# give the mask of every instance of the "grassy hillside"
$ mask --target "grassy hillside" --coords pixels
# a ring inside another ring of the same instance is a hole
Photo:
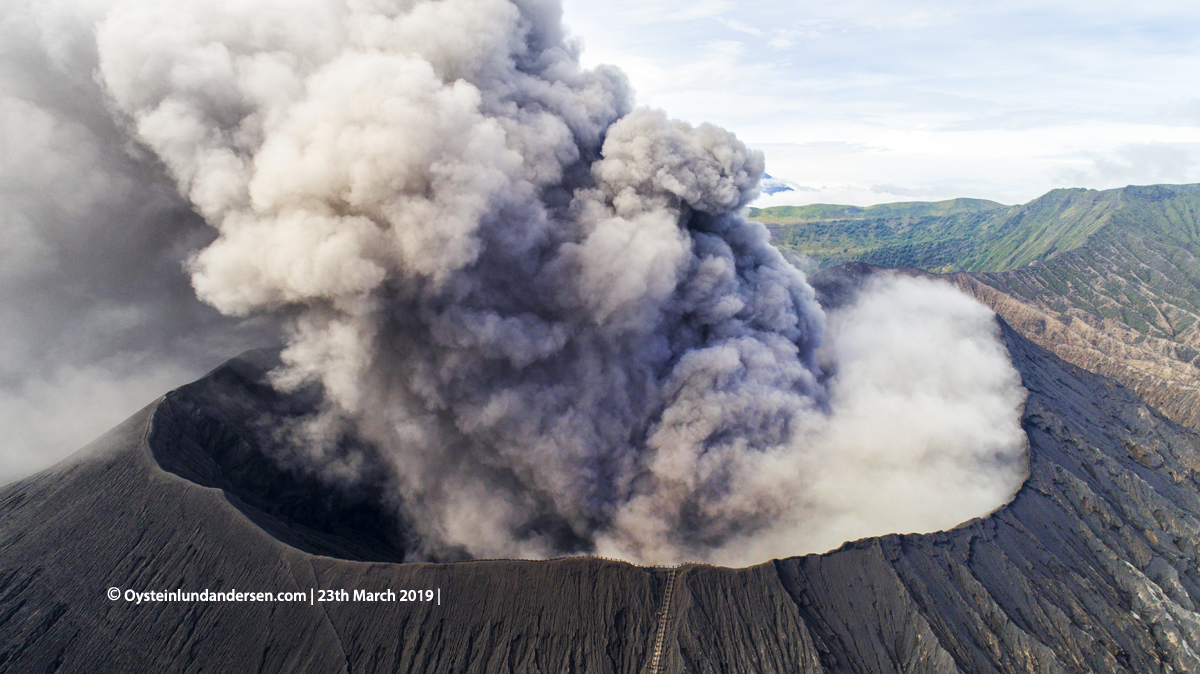
[[[858,220],[876,218],[910,218],[932,216],[946,216],[964,213],[1004,209],[1004,205],[988,200],[962,198],[936,202],[902,202],[862,207],[842,205],[816,204],[801,206],[781,206],[764,209],[750,208],[751,219],[770,224],[784,224],[809,221],[832,220]]]
[[[1091,230],[1086,240],[1044,262],[1003,273],[989,273],[981,276],[991,285],[1011,295],[1035,301],[1062,312],[1072,308],[1100,318],[1118,321],[1142,334],[1188,344],[1184,360],[1195,362],[1194,348],[1200,346],[1197,324],[1200,314],[1200,193],[1171,194],[1165,190],[1155,195],[1152,190],[1140,187],[1142,199],[1127,201],[1121,208],[1099,215],[1099,222],[1091,227],[1077,226],[1077,230]]]
[[[957,262],[974,251],[971,233],[979,230],[995,217],[995,209],[988,211],[962,211],[941,215],[925,215],[897,212],[879,216],[847,218],[810,218],[815,213],[826,215],[836,213],[835,209],[852,207],[823,206],[820,210],[812,208],[794,219],[775,213],[776,209],[767,209],[750,217],[768,225],[776,245],[813,258],[821,268],[855,260],[859,260],[886,267],[911,266],[930,269],[946,270],[962,268]],[[913,204],[915,212],[917,206],[929,206],[937,204]]]
[[[1121,227],[1150,228],[1157,232],[1177,231],[1188,241],[1200,240],[1196,233],[1194,212],[1200,207],[1200,185],[1132,187],[1113,190],[1059,189],[1023,205],[1006,206],[983,200],[960,199],[940,202],[915,202],[877,205],[868,208],[826,205],[751,209],[750,217],[769,226],[778,245],[809,257],[822,267],[857,260],[888,267],[913,267],[937,271],[1003,271],[1050,259],[1084,245],[1092,236],[1114,221]]]
[[[822,267],[856,259],[884,267],[910,267],[937,272],[957,271],[948,278],[983,301],[1023,334],[1071,363],[1120,381],[1175,420],[1200,430],[1200,185],[1137,186],[1105,191],[1074,189],[1055,190],[1024,205],[1004,207],[991,202],[891,204],[867,209],[824,205],[759,211],[750,216],[769,225],[777,244],[813,259]]]

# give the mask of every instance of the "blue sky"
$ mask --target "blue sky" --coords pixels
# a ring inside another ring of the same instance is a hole
[[[767,172],[797,184],[797,190],[761,200],[757,205],[824,202],[866,204],[912,199],[931,200],[968,196],[1021,203],[1056,187],[1108,188],[1130,184],[1200,182],[1200,2],[965,2],[961,1],[729,2],[725,0],[617,0],[603,4],[565,0],[565,22],[583,42],[585,64],[613,63],[629,74],[641,104],[661,108],[679,119],[716,122],[767,154]]]

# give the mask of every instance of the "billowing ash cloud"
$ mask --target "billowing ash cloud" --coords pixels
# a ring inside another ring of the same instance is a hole
[[[288,338],[277,386],[324,385],[328,413],[292,433],[296,461],[337,483],[368,479],[362,463],[384,461],[390,493],[431,556],[539,556],[590,551],[649,562],[701,559],[738,563],[829,547],[850,536],[947,526],[1002,504],[1022,480],[1021,390],[988,311],[945,287],[910,280],[885,282],[832,321],[831,338],[821,347],[826,319],[804,277],[771,246],[766,229],[739,214],[757,193],[764,160],[723,129],[674,121],[658,111],[631,108],[631,95],[619,71],[580,69],[576,44],[564,38],[558,3],[544,0],[162,2],[142,1],[105,6],[95,32],[97,75],[118,124],[154,155],[217,236],[187,262],[197,296],[229,317],[272,316],[286,322]],[[347,454],[338,434],[351,425],[378,448],[378,454]]]

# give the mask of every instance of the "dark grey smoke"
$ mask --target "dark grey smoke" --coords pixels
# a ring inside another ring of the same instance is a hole
[[[95,102],[68,120],[92,119],[103,128],[94,153],[105,175],[132,176],[119,207],[160,194],[165,205],[122,230],[140,252],[159,230],[167,243],[154,259],[172,262],[207,243],[188,265],[196,295],[228,316],[282,316],[288,335],[278,387],[322,383],[331,404],[326,415],[293,432],[295,460],[337,482],[360,480],[362,458],[337,451],[339,434],[349,423],[381,448],[395,501],[433,555],[455,548],[476,556],[537,556],[589,550],[644,561],[706,559],[738,563],[833,545],[850,536],[951,525],[1003,503],[1022,479],[1021,391],[988,311],[943,286],[911,281],[884,282],[834,322],[840,327],[820,352],[826,318],[801,274],[770,245],[765,228],[742,217],[742,208],[757,195],[764,159],[721,128],[672,121],[659,111],[631,108],[631,94],[619,71],[580,69],[576,44],[564,38],[558,3],[498,0],[242,2],[142,1],[101,6],[93,44],[84,39],[59,67]],[[180,328],[210,332],[212,320],[176,291],[155,316],[171,339],[152,353],[176,354]],[[122,144],[119,127],[152,153],[217,236],[210,244],[148,160]],[[819,357],[836,367],[837,377],[822,384]],[[177,278],[168,263],[145,278]],[[84,80],[95,65],[104,96]],[[87,159],[71,155],[63,164],[88,167]],[[97,114],[107,99],[113,116]]]

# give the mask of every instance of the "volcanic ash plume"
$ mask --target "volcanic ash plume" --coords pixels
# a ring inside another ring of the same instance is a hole
[[[867,293],[874,303],[848,312],[838,338],[818,353],[826,319],[804,277],[770,245],[767,231],[738,213],[756,194],[764,159],[721,128],[672,121],[658,111],[636,109],[620,72],[579,68],[577,44],[564,38],[558,4],[544,0],[185,2],[117,3],[98,26],[99,76],[122,120],[160,158],[192,205],[220,234],[189,263],[200,298],[231,316],[272,313],[285,317],[291,329],[278,386],[323,385],[331,409],[308,427],[301,453],[306,464],[337,482],[363,479],[362,463],[379,457],[338,450],[338,428],[351,423],[378,447],[398,506],[431,555],[534,556],[595,551],[653,563],[687,559],[752,560],[739,556],[798,553],[887,526],[945,526],[1003,503],[1021,481],[1018,384],[987,311],[941,287],[897,282]],[[898,496],[887,513],[918,512],[900,524],[868,522],[831,479],[859,480],[853,491]],[[913,334],[922,312],[933,312],[942,335]],[[887,337],[853,322],[887,314]],[[825,383],[817,359],[828,352],[838,374]],[[932,476],[911,480],[910,458]],[[945,498],[923,487],[947,482]]]
[[[134,152],[127,134],[115,123],[94,74],[97,65],[93,32],[97,3],[71,7],[70,3],[0,0],[0,430],[0,484],[50,466],[170,389],[193,380],[232,355],[272,337],[269,316],[233,320],[200,303],[179,267],[191,251],[213,240],[211,231],[147,151]]]

